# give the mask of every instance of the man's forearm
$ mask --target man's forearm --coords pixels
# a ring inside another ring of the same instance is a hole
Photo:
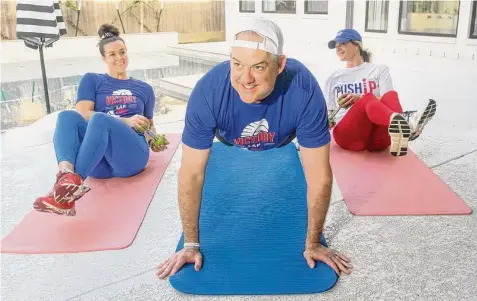
[[[178,191],[179,197],[179,205],[184,235],[184,242],[199,242],[199,235],[198,231],[200,207],[204,180],[204,175],[189,175],[182,170],[179,173],[179,187]]]
[[[331,196],[332,180],[332,176],[330,176],[325,178],[320,181],[314,189],[308,189],[307,197],[308,207],[308,225],[306,243],[306,247],[315,246],[320,243],[321,234],[322,234],[327,213],[329,206]]]

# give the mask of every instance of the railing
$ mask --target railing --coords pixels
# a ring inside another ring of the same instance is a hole
[[[10,100],[1,101],[1,125],[2,129],[6,129],[21,126],[25,126],[30,124],[45,116],[46,114],[46,106],[44,98],[44,95],[35,95],[27,98],[21,98]],[[49,97],[50,101],[51,112],[54,112],[73,108],[75,104],[76,96],[78,85],[66,86],[60,89],[50,91]],[[161,90],[157,81],[148,81],[153,87],[156,97],[155,114],[162,114],[168,111],[167,109],[160,105],[160,100],[164,95]]]
[[[16,82],[12,83],[2,83],[2,89],[7,93],[9,98],[2,98],[1,105],[1,123],[2,129],[28,125],[46,115],[46,106],[41,85],[37,85],[42,79],[33,82],[29,81]],[[205,73],[218,63],[201,59],[186,57],[188,58],[180,58],[180,65],[169,67],[139,70],[131,70],[131,76],[149,83],[153,87],[156,98],[155,114],[163,114],[168,109],[161,106],[160,101],[164,95],[175,97],[160,87],[159,80],[163,78]],[[71,76],[67,77],[49,79],[49,86],[56,89],[50,90],[49,95],[51,112],[73,108],[75,103],[78,87],[80,80],[80,76]]]
[[[1,123],[2,129],[28,125],[46,115],[46,106],[43,94],[39,95],[34,95],[27,98],[21,98],[10,100],[4,100],[0,102],[1,106]],[[65,86],[60,89],[53,90],[49,92],[50,106],[52,112],[73,108],[78,85],[74,85],[72,86]]]

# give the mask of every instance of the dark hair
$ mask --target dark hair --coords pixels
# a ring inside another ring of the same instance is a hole
[[[364,50],[360,48],[360,54],[363,59],[364,62],[371,62],[371,58],[372,56],[371,52],[370,52],[366,50]]]
[[[370,51],[366,50],[364,50],[361,42],[353,41],[351,41],[353,44],[358,46],[359,47],[360,55],[362,58],[364,62],[371,62],[372,57],[372,53]]]
[[[120,40],[121,41],[125,44],[124,40],[120,37],[118,36],[120,35],[119,31],[114,25],[108,24],[102,24],[98,30],[98,34],[101,40],[98,42],[100,52],[103,57],[104,55],[104,46],[109,43]]]

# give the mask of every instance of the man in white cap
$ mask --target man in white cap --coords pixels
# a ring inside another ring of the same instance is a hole
[[[296,60],[284,57],[283,48],[283,36],[278,26],[271,21],[263,19],[247,20],[236,32],[233,42],[230,61],[217,65],[201,78],[195,87],[189,99],[185,119],[185,126],[182,139],[183,145],[182,159],[179,177],[179,201],[184,237],[184,248],[159,265],[155,274],[162,279],[174,274],[186,263],[195,263],[195,269],[200,270],[202,263],[198,233],[201,196],[205,175],[205,170],[214,137],[227,144],[256,151],[282,146],[290,142],[296,137],[300,146],[302,161],[307,182],[308,210],[308,231],[303,255],[311,269],[315,266],[315,261],[323,261],[334,269],[338,275],[350,273],[351,265],[348,258],[321,245],[320,240],[331,196],[332,174],[329,159],[329,147],[330,139],[327,110],[323,94],[315,78],[305,66]]]

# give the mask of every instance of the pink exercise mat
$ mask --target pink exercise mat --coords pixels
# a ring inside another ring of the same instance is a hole
[[[137,175],[129,178],[95,179],[87,179],[86,183],[92,189],[76,203],[76,216],[72,217],[38,212],[32,209],[8,235],[1,241],[1,253],[10,253],[36,254],[45,253],[69,253],[121,249],[130,246],[134,240],[145,216],[146,212],[164,173],[181,140],[181,134],[165,134],[169,142],[168,149],[163,152],[157,153],[151,152],[150,159],[144,171]]]
[[[331,145],[331,164],[335,178],[350,212],[356,215],[456,215],[470,214],[472,211],[459,196],[428,167],[409,148],[407,156],[397,157],[391,156],[388,151],[376,152],[371,153],[366,151],[358,152],[343,150],[333,141]]]

